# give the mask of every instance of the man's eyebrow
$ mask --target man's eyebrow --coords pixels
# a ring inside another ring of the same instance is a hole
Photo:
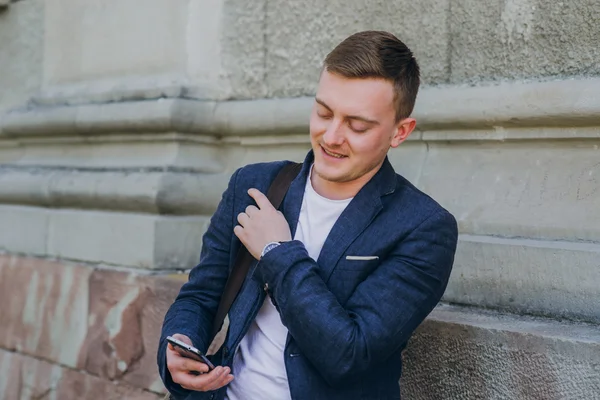
[[[379,125],[379,122],[375,120],[372,120],[368,118],[356,115],[349,115],[344,117],[346,118],[344,119],[349,119],[363,121],[363,122],[375,125]],[[315,101],[319,104],[326,108],[327,110],[332,111],[332,109],[322,100],[317,97],[315,97]]]
[[[379,125],[379,123],[378,121],[369,119],[365,117],[359,116],[350,115],[345,117],[345,118],[348,119],[356,120],[375,125]]]
[[[326,108],[330,111],[332,111],[330,107],[322,100],[317,97],[315,97],[315,101],[319,104]]]

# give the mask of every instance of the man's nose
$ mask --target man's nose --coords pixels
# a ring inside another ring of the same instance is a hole
[[[338,121],[334,120],[328,127],[323,136],[323,140],[325,144],[331,145],[333,146],[342,144],[344,140],[343,124],[342,121]]]

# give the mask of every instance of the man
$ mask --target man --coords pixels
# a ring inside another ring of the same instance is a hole
[[[390,33],[369,31],[349,36],[326,57],[310,119],[311,151],[306,158],[299,176],[293,181],[279,213],[263,195],[285,162],[250,165],[235,171],[204,237],[200,261],[165,317],[158,357],[159,370],[167,388],[177,399],[400,399],[401,353],[414,330],[438,303],[447,285],[457,242],[456,220],[437,203],[394,172],[387,158],[387,151],[400,145],[415,128],[416,120],[410,117],[419,86],[419,69],[411,51]],[[220,366],[209,373],[205,364],[181,357],[164,339],[170,334],[205,351],[209,345],[211,325],[228,273],[242,243],[256,259],[229,314],[230,326],[224,344],[212,361]]]

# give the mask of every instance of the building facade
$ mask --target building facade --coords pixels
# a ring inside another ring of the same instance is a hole
[[[393,32],[414,50],[425,80],[416,105],[417,131],[389,157],[395,169],[454,213],[461,235],[454,270],[443,302],[419,329],[406,352],[402,391],[406,399],[600,399],[600,90],[600,3],[594,0],[551,2],[542,0],[304,1],[258,0],[96,0],[4,0],[0,2],[0,388],[0,399],[159,399],[164,392],[155,367],[155,354],[162,318],[188,271],[198,260],[203,233],[233,170],[248,163],[281,159],[302,160],[309,147],[308,119],[323,57],[344,37],[359,30],[380,29]]]

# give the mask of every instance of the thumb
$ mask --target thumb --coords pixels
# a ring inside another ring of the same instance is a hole
[[[173,334],[172,337],[185,343],[193,346],[193,344],[190,338],[185,335],[181,334]]]

